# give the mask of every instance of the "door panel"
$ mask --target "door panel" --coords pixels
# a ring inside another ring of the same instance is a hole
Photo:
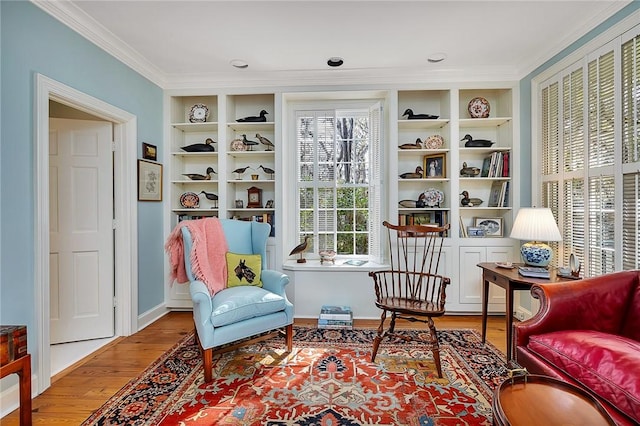
[[[84,120],[50,119],[50,237],[51,343],[58,343],[108,337],[114,334],[113,232],[112,133],[110,123]]]

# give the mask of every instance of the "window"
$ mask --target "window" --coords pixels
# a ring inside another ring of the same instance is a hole
[[[307,235],[312,235],[312,247],[309,251],[316,254],[321,250],[335,250],[338,255],[365,256],[374,259],[379,256],[380,190],[380,107],[370,109],[345,109],[299,110],[295,112],[297,159],[297,202],[298,220],[297,229],[300,242]]]
[[[581,61],[562,71],[542,84],[539,91],[541,167],[540,191],[542,205],[551,208],[558,220],[563,237],[557,262],[567,265],[570,254],[574,254],[583,264],[582,274],[589,276],[599,275],[623,269],[637,269],[640,264],[640,37],[636,28],[590,54]]]

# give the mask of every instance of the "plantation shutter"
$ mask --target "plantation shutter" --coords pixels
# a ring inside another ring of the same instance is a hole
[[[384,245],[379,237],[383,234],[380,231],[382,220],[382,195],[383,185],[382,178],[383,174],[382,139],[383,130],[382,125],[383,109],[382,104],[379,102],[369,109],[370,137],[369,145],[370,149],[370,160],[369,165],[370,169],[369,204],[369,221],[368,225],[369,231],[368,252],[371,260],[378,263],[383,263],[383,253],[382,248]]]
[[[614,176],[605,176],[589,177],[589,276],[595,276],[613,272],[615,268],[615,184]]]
[[[635,269],[640,269],[640,172],[625,174],[623,177],[623,192],[622,223],[622,269],[628,270]]]
[[[589,164],[590,168],[600,167],[614,164],[614,156],[615,152],[614,145],[615,138],[614,119],[615,106],[614,79],[614,52],[611,50],[588,64],[588,130]]]
[[[568,172],[580,170],[584,169],[584,160],[585,156],[584,145],[584,113],[583,109],[584,103],[583,76],[583,70],[580,68],[563,77],[563,150],[564,170]]]
[[[559,105],[559,100],[558,83],[556,82],[542,90],[542,148],[543,146],[542,157],[543,175],[553,175],[558,173],[559,149],[559,131],[558,127]]]
[[[563,198],[564,202],[563,206],[562,229],[563,242],[562,240],[563,253],[562,264],[568,266],[570,254],[573,254],[583,265],[585,261],[585,213],[584,190],[584,179],[569,179],[564,181]]]
[[[336,194],[335,181],[336,159],[336,124],[334,111],[317,112],[317,124],[318,134],[316,146],[316,164],[318,171],[316,182],[316,210],[317,216],[316,220],[317,240],[318,245],[314,247],[316,253],[321,249],[336,249],[335,229],[336,231]]]
[[[622,163],[627,164],[640,161],[640,127],[638,124],[638,119],[640,107],[640,98],[637,93],[640,88],[640,37],[637,36],[622,45],[621,61],[622,61],[621,81],[622,89]]]
[[[550,208],[557,223],[561,223],[558,221],[559,217],[559,186],[557,181],[543,182],[542,195],[542,206],[545,207]],[[559,242],[549,242],[549,244],[556,254],[551,261],[552,266],[558,266],[558,256],[560,244]]]

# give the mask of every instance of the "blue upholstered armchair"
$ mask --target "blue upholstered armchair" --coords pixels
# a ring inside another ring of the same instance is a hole
[[[288,351],[292,351],[293,325],[293,306],[287,299],[285,288],[290,281],[286,275],[276,271],[264,269],[266,261],[266,244],[270,231],[270,226],[264,223],[224,219],[220,219],[230,252],[246,254],[260,254],[263,258],[261,275],[262,287],[246,286],[229,287],[216,293],[213,298],[203,282],[195,279],[192,270],[190,259],[192,240],[188,227],[182,227],[186,269],[190,284],[190,292],[193,303],[193,314],[197,337],[203,353],[205,383],[212,381],[212,366],[213,348],[276,329],[284,328]]]

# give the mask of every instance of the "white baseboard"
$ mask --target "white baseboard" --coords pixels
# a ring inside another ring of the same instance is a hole
[[[526,309],[521,306],[517,306],[514,315],[517,319],[523,321],[529,319],[533,316],[532,312]]]
[[[170,312],[165,303],[164,302],[138,316],[137,323],[137,332],[145,328],[165,315]]]

